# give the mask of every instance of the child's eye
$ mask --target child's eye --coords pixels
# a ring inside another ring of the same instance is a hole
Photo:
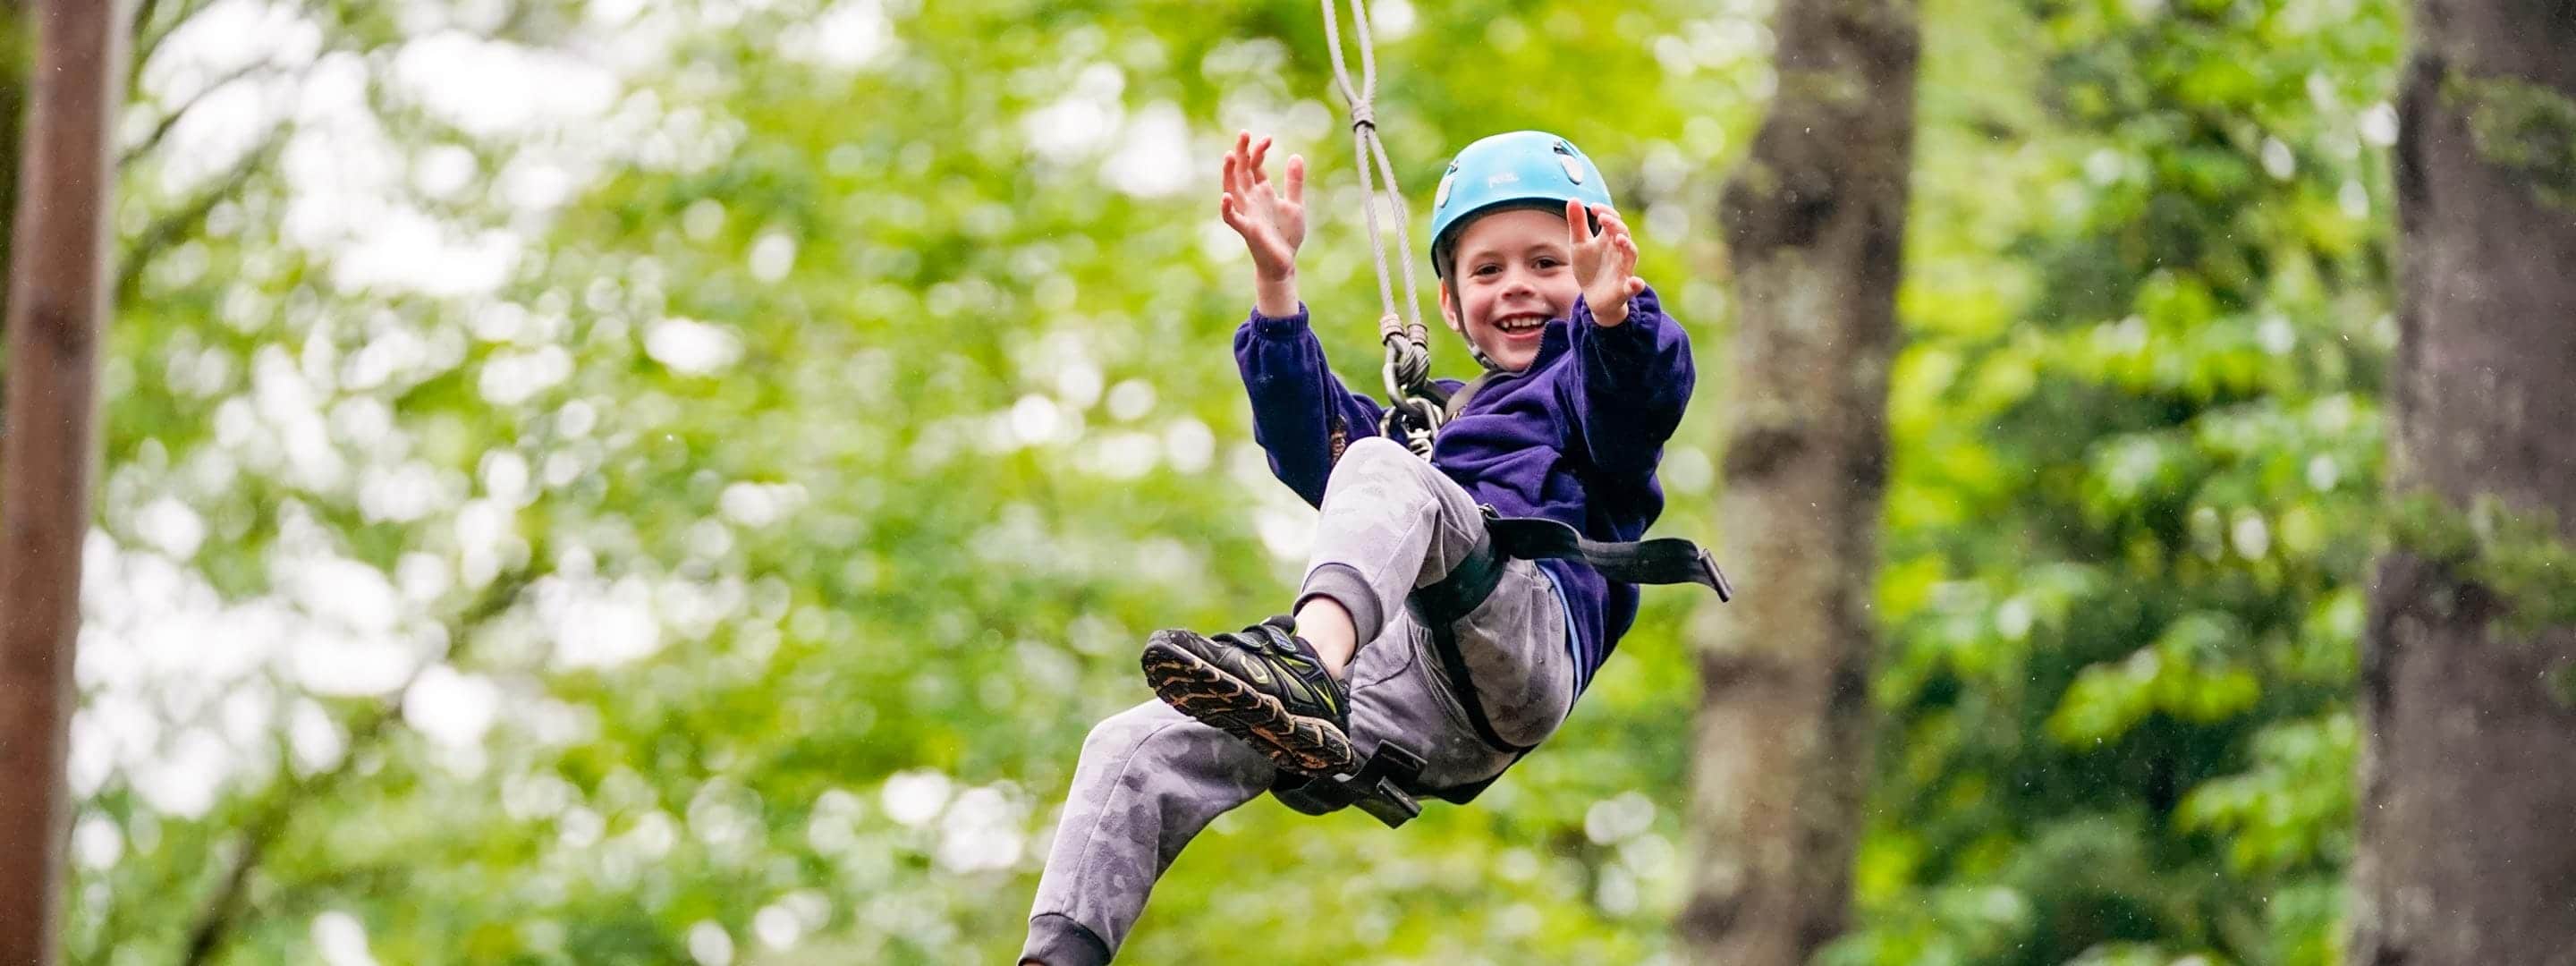
[[[1500,266],[1493,264],[1485,264],[1477,267],[1473,273],[1480,276],[1496,274],[1500,271]]]
[[[1559,260],[1550,256],[1542,256],[1534,260],[1535,266],[1542,269],[1557,267],[1563,263]]]

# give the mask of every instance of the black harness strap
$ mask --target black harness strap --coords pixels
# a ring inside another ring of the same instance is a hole
[[[1542,518],[1503,518],[1487,507],[1489,535],[1497,553],[1515,559],[1576,559],[1590,566],[1612,581],[1635,584],[1700,584],[1716,592],[1721,602],[1731,601],[1733,589],[1709,553],[1691,541],[1677,537],[1630,542],[1598,542],[1582,537],[1577,529],[1558,521]]]
[[[1440,581],[1417,590],[1407,600],[1415,620],[1429,630],[1435,651],[1478,738],[1497,752],[1519,755],[1532,748],[1502,739],[1482,706],[1454,632],[1454,624],[1480,606],[1498,585],[1508,559],[1575,559],[1593,567],[1610,580],[1635,584],[1697,583],[1717,591],[1721,601],[1731,600],[1732,588],[1707,552],[1689,540],[1673,538],[1634,542],[1597,542],[1584,538],[1571,526],[1545,518],[1507,518],[1485,505],[1486,536]]]
[[[1513,744],[1500,737],[1483,707],[1462,652],[1457,644],[1454,626],[1456,618],[1440,619],[1409,601],[1408,606],[1420,624],[1428,630],[1444,672],[1453,686],[1452,691],[1481,740],[1496,751],[1517,755],[1526,753],[1532,746]]]
[[[1424,761],[1409,749],[1392,742],[1382,742],[1356,775],[1345,777],[1322,777],[1284,773],[1272,790],[1273,796],[1301,813],[1320,816],[1355,804],[1390,827],[1397,827],[1419,814],[1420,808],[1415,798]]]
[[[1425,763],[1419,754],[1393,741],[1383,741],[1355,775],[1307,776],[1284,772],[1272,789],[1273,796],[1300,812],[1319,816],[1355,804],[1393,828],[1420,814],[1417,796],[1432,796],[1463,806],[1476,798],[1533,747],[1504,741],[1483,707],[1455,633],[1455,624],[1481,605],[1499,585],[1509,560],[1569,559],[1582,562],[1612,581],[1634,584],[1699,584],[1715,591],[1721,602],[1732,601],[1733,589],[1707,550],[1686,539],[1668,538],[1631,542],[1594,542],[1569,525],[1549,519],[1502,517],[1492,505],[1484,505],[1485,535],[1439,582],[1414,590],[1405,602],[1410,615],[1429,632],[1433,649],[1472,728],[1489,748],[1514,757],[1492,776],[1462,785],[1426,789],[1418,776]],[[1442,401],[1454,417],[1487,380],[1479,376]],[[1336,426],[1334,456],[1339,459],[1341,436]]]

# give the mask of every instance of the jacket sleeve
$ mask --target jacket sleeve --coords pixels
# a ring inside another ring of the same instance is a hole
[[[1660,461],[1662,445],[1676,429],[1695,386],[1695,371],[1687,334],[1661,310],[1658,295],[1650,288],[1631,299],[1629,317],[1620,327],[1598,326],[1589,306],[1579,296],[1570,316],[1571,348],[1576,362],[1562,391],[1591,463],[1604,472],[1631,475],[1651,474]]]
[[[1255,310],[1235,334],[1234,350],[1252,410],[1255,440],[1266,451],[1273,474],[1310,504],[1320,507],[1332,465],[1331,435],[1338,424],[1348,442],[1377,434],[1381,408],[1372,398],[1349,391],[1330,370],[1320,342],[1311,330],[1306,307],[1301,303],[1296,315],[1271,319]]]

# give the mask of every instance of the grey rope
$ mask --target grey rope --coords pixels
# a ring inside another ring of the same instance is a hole
[[[1418,299],[1407,220],[1394,168],[1377,133],[1373,103],[1376,85],[1376,64],[1364,0],[1348,0],[1361,59],[1361,80],[1354,86],[1345,59],[1333,0],[1320,0],[1336,82],[1349,108],[1364,208],[1383,313],[1380,322],[1381,339],[1387,350],[1383,376],[1392,403],[1384,427],[1392,437],[1401,411],[1413,423],[1403,433],[1408,447],[1428,458],[1433,437],[1445,415],[1431,391],[1428,333],[1418,314]],[[1398,257],[1403,283],[1402,314],[1392,287],[1380,218],[1380,206],[1391,208],[1400,250],[1408,257]],[[1374,187],[1372,174],[1386,185],[1383,197]]]

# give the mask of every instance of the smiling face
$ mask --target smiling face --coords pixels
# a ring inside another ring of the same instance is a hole
[[[1567,317],[1581,289],[1571,268],[1567,223],[1561,214],[1544,210],[1514,209],[1477,217],[1460,235],[1450,275],[1440,286],[1441,309],[1449,324],[1504,370],[1521,372],[1534,360],[1547,321]]]

